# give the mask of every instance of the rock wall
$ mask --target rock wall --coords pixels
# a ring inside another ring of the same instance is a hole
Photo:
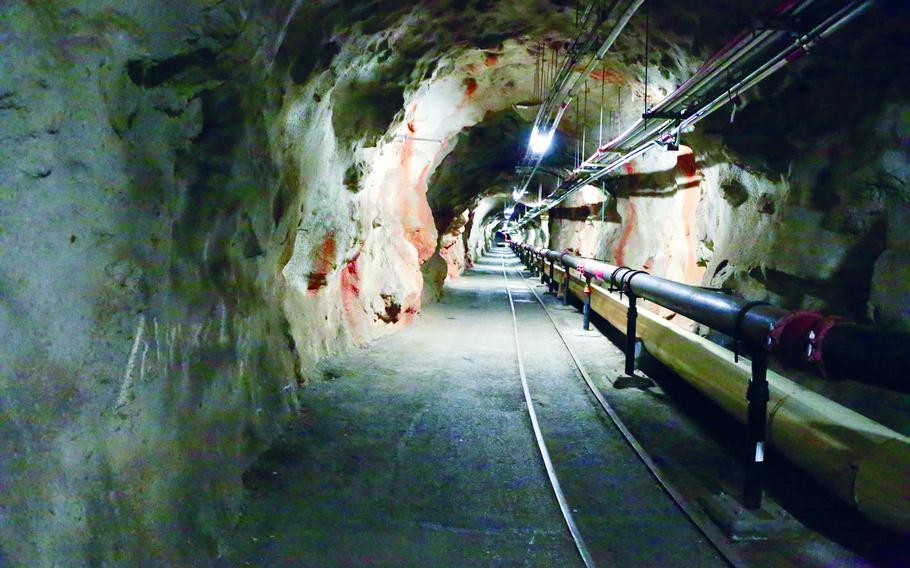
[[[322,355],[398,330],[492,242],[512,190],[512,166],[526,144],[525,122],[535,105],[535,61],[561,56],[574,31],[573,4],[553,1],[466,2],[461,10],[439,2],[304,2],[300,0],[10,1],[0,4],[0,316],[0,565],[138,564],[203,565],[218,557],[238,514],[246,467],[296,408],[299,386],[315,375]],[[588,188],[528,234],[536,242],[615,260],[688,281],[733,286],[745,294],[808,307],[821,306],[895,325],[907,325],[907,169],[908,118],[905,80],[898,74],[871,103],[842,97],[837,103],[863,110],[833,134],[820,135],[833,112],[821,113],[787,138],[785,153],[771,143],[793,116],[772,120],[758,97],[742,128],[760,138],[739,138],[720,121],[686,136],[684,153],[645,158],[604,188]],[[609,103],[605,137],[639,114],[646,92],[653,101],[669,92],[717,40],[691,39],[693,28],[706,37],[730,24],[711,18],[716,2],[658,9],[648,88],[643,84],[643,25],[636,19],[592,78]],[[594,111],[568,116],[559,141],[565,157],[579,138],[593,144]],[[775,84],[766,93],[787,98],[813,80],[811,74],[801,82]],[[899,22],[884,29],[886,39],[900,34]],[[856,82],[872,80],[860,66]]]
[[[906,329],[910,322],[910,288],[905,277],[906,244],[903,236],[910,199],[910,155],[906,133],[910,123],[907,73],[891,73],[882,63],[881,55],[904,57],[910,49],[900,29],[908,20],[906,10],[876,16],[880,26],[870,25],[871,19],[856,23],[780,76],[743,95],[745,103],[732,119],[728,108],[683,135],[681,153],[654,151],[630,163],[600,187],[587,187],[549,214],[550,249],[572,249],[584,255],[644,269],[658,275],[695,284],[731,288],[749,299],[767,301],[790,308],[817,309],[865,322]],[[672,65],[661,59],[653,73],[660,77],[684,77],[685,56]],[[640,96],[621,102],[623,108],[642,105]],[[530,229],[527,239],[539,239],[540,226]],[[579,126],[597,122],[591,116]]]
[[[0,173],[0,250],[0,457],[0,563],[39,566],[148,562],[177,565],[189,558],[217,556],[221,532],[234,523],[242,489],[240,475],[294,404],[298,378],[289,327],[276,299],[275,278],[280,238],[271,204],[279,189],[278,174],[269,159],[267,126],[277,107],[262,74],[264,55],[256,53],[271,22],[253,22],[241,2],[71,2],[5,2],[0,9]]]
[[[520,35],[547,26],[560,32],[572,20],[568,9],[546,14],[514,1],[485,7],[478,26],[466,26],[472,15],[413,3],[363,4],[188,0],[162,3],[66,0],[49,4],[17,0],[0,5],[0,247],[0,474],[0,565],[152,564],[197,566],[218,558],[239,512],[245,469],[296,407],[298,386],[314,375],[317,359],[332,350],[367,341],[404,325],[419,311],[428,259],[444,256],[437,280],[458,271],[462,239],[447,229],[442,252],[426,189],[435,169],[456,145],[458,132],[528,96],[531,80],[524,71],[533,57]]]
[[[750,299],[767,301],[790,308],[817,309],[862,321],[904,329],[910,322],[907,300],[910,287],[901,276],[906,245],[901,237],[908,213],[907,171],[910,155],[899,133],[909,124],[905,106],[896,103],[870,120],[872,136],[856,137],[850,153],[865,154],[868,161],[857,168],[857,162],[841,165],[839,154],[848,142],[844,134],[819,141],[794,157],[786,174],[751,167],[746,159],[723,149],[714,138],[692,134],[677,156],[670,152],[653,153],[628,165],[626,171],[600,188],[588,186],[551,212],[548,222],[550,248],[572,250],[582,255],[643,269],[660,276],[693,284],[730,288]]]
[[[347,83],[368,80],[388,85],[390,80],[382,75],[387,64],[380,49],[371,46],[382,38],[372,38],[366,46],[350,40],[341,49],[329,70],[302,86],[289,86],[275,144],[284,149],[282,171],[297,171],[308,188],[295,210],[297,216],[293,250],[282,274],[289,288],[285,306],[297,344],[321,342],[313,355],[321,356],[338,343],[361,343],[406,324],[420,308],[424,274],[434,275],[433,289],[440,287],[442,273],[420,267],[440,250],[449,260],[454,274],[460,261],[448,253],[464,223],[454,210],[441,230],[437,226],[427,196],[429,178],[458,143],[457,133],[480,122],[489,111],[502,109],[524,94],[518,84],[521,58],[529,58],[528,52],[513,42],[504,46],[494,62],[487,51],[467,50],[450,58],[416,60],[408,76],[427,77],[423,82],[402,84],[403,106],[382,135],[372,141],[367,137],[353,139],[347,147],[338,130],[338,113],[360,113],[358,105],[346,109],[345,95],[338,90]],[[355,184],[344,187],[345,171],[354,168],[358,173]],[[409,32],[407,21],[400,33]]]

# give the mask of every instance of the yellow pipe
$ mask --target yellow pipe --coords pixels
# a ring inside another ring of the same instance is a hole
[[[801,386],[781,375],[768,370],[770,397],[768,419],[768,443],[809,473],[846,503],[871,520],[901,533],[910,533],[910,438]],[[686,331],[645,309],[639,309],[636,333],[651,354],[741,422],[745,424],[747,411],[746,388],[751,374],[749,362],[735,363],[732,352],[694,333]],[[626,303],[601,286],[592,285],[591,309],[624,333],[626,325]],[[583,297],[584,281],[572,274],[569,289],[578,299]],[[565,271],[557,265],[554,276],[559,284],[565,279]]]

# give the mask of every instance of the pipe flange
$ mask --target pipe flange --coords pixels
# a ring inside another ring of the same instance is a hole
[[[769,334],[770,350],[776,353],[780,358],[793,364],[803,363],[807,361],[808,353],[808,336],[819,321],[825,318],[823,314],[817,311],[800,310],[789,313],[777,321]]]
[[[824,362],[823,350],[824,340],[830,330],[839,324],[850,321],[846,318],[835,316],[827,316],[815,322],[807,336],[806,361],[815,364],[820,375],[825,379],[829,378]]]

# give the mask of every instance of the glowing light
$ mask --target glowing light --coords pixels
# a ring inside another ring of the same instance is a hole
[[[547,133],[542,133],[538,131],[537,127],[534,127],[531,134],[529,146],[532,153],[539,155],[546,153],[550,146],[553,138],[554,130]]]

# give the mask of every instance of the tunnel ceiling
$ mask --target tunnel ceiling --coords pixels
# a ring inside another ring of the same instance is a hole
[[[437,230],[444,232],[455,216],[470,206],[476,197],[489,193],[510,194],[515,166],[523,156],[526,142],[527,124],[514,111],[510,109],[488,114],[480,124],[458,135],[455,148],[439,166],[429,184],[428,199],[434,214]]]
[[[541,93],[536,68],[551,69],[576,33],[576,2],[549,0],[408,1],[202,0],[12,0],[0,2],[0,332],[0,451],[1,527],[23,527],[21,539],[0,530],[0,565],[10,557],[39,565],[84,564],[121,565],[148,561],[149,541],[169,555],[151,561],[171,565],[203,565],[217,556],[223,533],[236,523],[244,469],[301,407],[301,385],[323,376],[319,363],[328,355],[403,329],[488,247],[510,200]],[[681,149],[637,157],[599,187],[586,187],[518,235],[529,243],[627,265],[690,284],[729,288],[742,297],[791,309],[819,310],[878,325],[910,330],[910,209],[910,100],[907,2],[883,1],[783,72],[746,94],[733,122],[725,109],[683,135]],[[760,21],[778,2],[648,0],[587,79],[587,94],[570,105],[524,205],[536,202],[538,184],[546,192],[599,140],[614,137],[641,116],[645,99],[660,101],[741,30]],[[662,311],[660,315],[701,334],[709,332]],[[646,64],[646,20],[651,22]]]

